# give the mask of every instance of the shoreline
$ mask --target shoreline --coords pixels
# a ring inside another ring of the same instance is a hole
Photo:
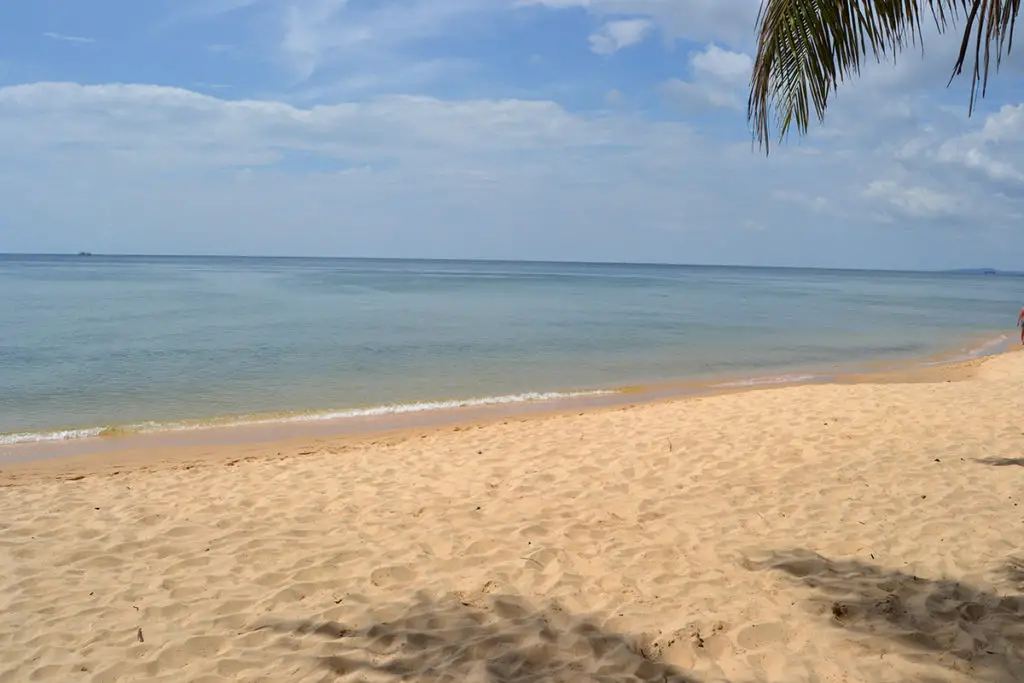
[[[399,402],[352,406],[176,418],[167,420],[151,419],[130,423],[89,425],[67,425],[34,430],[0,432],[0,463],[30,457],[59,457],[64,454],[83,451],[81,445],[88,444],[97,450],[118,449],[125,440],[176,435],[180,443],[197,443],[197,438],[185,434],[209,434],[232,430],[257,434],[264,431],[290,429],[297,433],[321,434],[320,424],[342,425],[349,422],[373,429],[371,423],[380,422],[378,429],[389,429],[391,423],[404,424],[408,414],[439,416],[438,424],[450,422],[448,413],[499,410],[514,414],[563,406],[568,407],[626,403],[635,395],[664,396],[683,396],[716,392],[720,389],[830,382],[841,376],[900,371],[919,366],[942,365],[998,354],[1012,347],[1013,336],[991,330],[964,337],[960,343],[919,355],[899,355],[849,362],[793,364],[763,367],[740,372],[701,373],[661,380],[582,385],[512,393],[455,397],[428,397]],[[337,433],[348,433],[352,430],[341,428]],[[244,439],[229,443],[245,443]],[[412,419],[417,424],[424,420]]]
[[[827,384],[720,388],[717,394],[468,422],[350,437],[297,438],[266,444],[150,448],[43,460],[2,468],[0,506],[4,529],[0,584],[3,596],[0,681],[183,681],[287,680],[301,683],[401,676],[415,680],[500,678],[539,682],[587,679],[789,683],[799,681],[992,683],[1019,679],[1024,667],[1024,597],[1021,589],[1024,452],[1024,352],[887,373],[842,376]]]
[[[995,339],[990,338],[965,355],[962,349],[903,361],[881,360],[818,372],[797,370],[784,375],[730,376],[574,392],[561,392],[562,398],[504,403],[486,402],[436,409],[383,412],[321,420],[269,420],[257,422],[16,444],[0,446],[0,478],[35,472],[57,473],[84,466],[87,472],[111,464],[112,469],[151,464],[166,460],[177,462],[216,459],[218,449],[249,449],[262,452],[275,445],[283,452],[313,441],[352,447],[362,444],[411,439],[451,429],[458,430],[512,422],[523,422],[560,416],[632,409],[638,406],[682,402],[706,397],[816,385],[897,384],[954,382],[969,379],[985,360],[1020,351],[1008,334]]]

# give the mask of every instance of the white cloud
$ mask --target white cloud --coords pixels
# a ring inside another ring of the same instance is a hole
[[[300,103],[311,102],[332,102],[343,101],[365,93],[410,92],[421,91],[430,85],[446,78],[471,75],[480,66],[475,62],[463,59],[432,59],[393,65],[393,69],[368,72],[360,72],[332,79],[325,85],[306,85],[292,92],[289,96],[289,100]]]
[[[745,98],[745,90],[749,81],[753,63],[752,59],[749,55],[724,49],[711,43],[705,49],[690,55],[691,80],[671,79],[664,84],[663,90],[671,99],[686,109],[703,108],[741,109]]]
[[[833,138],[853,147],[887,145],[891,151],[922,134],[930,126],[938,126],[940,135],[949,136],[968,124],[973,130],[985,114],[985,109],[997,100],[991,99],[981,102],[972,119],[968,119],[967,108],[970,82],[969,67],[946,87],[959,49],[962,35],[956,28],[940,35],[933,25],[926,22],[923,29],[926,51],[923,56],[920,49],[908,48],[894,60],[879,62],[869,58],[865,60],[860,74],[842,83],[837,92],[831,94],[824,127],[813,121],[810,130],[812,138]],[[1012,81],[1008,62],[1004,62],[1003,69],[989,82],[993,90]]]
[[[493,0],[397,0],[389,2],[359,3],[348,0],[220,0],[213,3],[195,0],[165,22],[164,27],[180,27],[191,22],[207,20],[229,13],[238,13],[237,25],[249,28],[257,43],[255,48],[289,74],[294,84],[302,84],[326,73],[340,92],[339,80],[353,82],[357,91],[370,81],[398,82],[414,63],[449,64],[464,63],[466,59],[448,59],[441,57],[409,57],[410,47],[420,42],[455,34],[466,28],[464,23],[508,7]],[[217,45],[214,49],[235,48]]]
[[[327,64],[351,71],[378,73],[385,69],[404,68],[404,59],[396,59],[395,54],[408,44],[457,32],[461,23],[480,13],[494,10],[493,4],[476,0],[407,0],[395,3],[381,3],[370,6],[351,3],[347,0],[286,0],[279,10],[281,39],[277,47],[278,55],[300,81],[305,81]],[[353,68],[353,62],[362,65],[361,69]]]
[[[995,182],[1004,188],[1008,186],[1024,192],[1024,132],[1024,105],[1007,105],[983,119],[976,127],[957,134],[930,126],[924,127],[895,151],[895,158],[917,169],[943,167],[963,173],[964,180],[978,180]]]
[[[736,85],[746,85],[750,78],[754,61],[749,55],[723,49],[711,43],[703,52],[698,52],[691,57],[691,63],[695,72],[700,75],[709,77],[724,83]]]
[[[673,38],[682,38],[701,43],[716,41],[740,49],[749,50],[754,40],[754,23],[761,0],[687,0],[683,1],[663,0],[518,0],[518,5],[543,5],[553,9],[582,8],[600,18],[626,16],[647,18],[653,21],[663,33]]]
[[[396,96],[303,109],[282,102],[250,100],[224,100],[180,88],[118,84],[87,86],[69,83],[40,83],[0,88],[0,138],[9,150],[56,150],[64,146],[92,152],[120,154],[130,149],[138,160],[148,155],[155,160],[166,160],[168,154],[197,163],[271,163],[288,150],[299,150],[357,163],[400,157],[411,161],[426,152],[470,157],[533,150],[561,151],[601,147],[626,134],[626,124],[587,120],[570,114],[554,102],[515,100],[445,101],[430,97]],[[225,161],[238,154],[237,161]]]
[[[640,43],[646,38],[653,26],[652,22],[647,19],[622,19],[605,22],[598,31],[589,36],[590,47],[593,52],[604,55],[612,54],[620,50]]]
[[[967,207],[948,192],[921,186],[907,186],[893,180],[875,180],[868,185],[863,194],[868,198],[879,200],[888,204],[908,216],[919,218],[941,217],[968,213]]]
[[[716,42],[748,50],[753,38],[753,23],[759,0],[689,0],[685,2],[666,2],[662,0],[401,0],[385,3],[357,3],[346,0],[222,0],[212,3],[192,3],[170,23],[194,20],[244,9],[274,26],[277,38],[272,47],[273,56],[301,83],[329,67],[361,75],[399,68],[400,55],[410,46],[429,39],[455,35],[468,28],[480,29],[480,18],[499,23],[501,14],[525,5],[542,5],[557,9],[581,7],[602,20],[602,26],[588,37],[592,51],[608,55],[646,39],[656,27],[670,40],[684,38],[700,42]]]
[[[1019,105],[1005,105],[996,113],[987,118],[980,132],[980,137],[987,142],[1024,142],[1024,104]]]
[[[938,162],[961,165],[966,168],[976,170],[995,181],[1010,181],[1024,184],[1024,173],[1018,165],[1020,157],[1007,159],[998,149],[983,142],[972,136],[950,139],[938,147],[930,157]]]
[[[994,194],[992,184],[958,185],[963,165],[933,163],[878,179],[879,166],[916,163],[873,148],[849,150],[825,142],[779,149],[766,161],[744,140],[732,144],[700,136],[685,124],[644,120],[627,111],[583,117],[551,101],[519,99],[451,101],[426,97],[395,96],[306,108],[268,100],[229,100],[182,89],[145,85],[37,83],[0,89],[0,140],[7,161],[0,164],[0,224],[16,227],[0,236],[0,248],[16,249],[15,239],[55,240],[60,231],[86,238],[92,249],[171,251],[184,243],[193,251],[559,258],[609,258],[676,261],[944,267],[976,253],[980,262],[987,236],[1020,212],[1024,198]],[[873,227],[865,207],[865,187],[872,204],[900,219],[900,232]],[[1014,114],[1008,111],[990,123],[978,119],[969,130],[1012,137]],[[971,234],[971,245],[919,254],[906,240],[960,240]],[[935,238],[929,226],[938,219],[961,226]],[[967,210],[985,206],[984,225],[964,220]],[[1024,152],[1022,143],[1002,143],[1007,155]],[[941,190],[958,186],[956,200]],[[725,78],[731,71],[707,69]]]
[[[98,42],[94,38],[60,34],[53,32],[45,32],[42,36],[55,40],[78,44],[90,44]]]

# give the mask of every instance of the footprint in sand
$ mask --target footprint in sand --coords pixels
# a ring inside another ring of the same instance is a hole
[[[497,549],[503,547],[499,542],[492,540],[478,540],[469,544],[462,553],[463,557],[484,556],[489,555]]]
[[[528,539],[543,538],[548,536],[550,532],[546,526],[534,524],[535,525],[529,525],[523,528],[519,529],[516,533],[524,539]]]
[[[217,673],[221,676],[227,677],[230,680],[237,680],[242,672],[249,670],[256,666],[253,662],[235,658],[227,658],[218,660],[216,667]]]
[[[370,573],[370,580],[373,585],[380,587],[387,587],[408,584],[414,581],[417,577],[417,573],[408,567],[404,566],[379,567]]]
[[[741,630],[736,637],[737,644],[742,648],[748,650],[759,650],[785,640],[788,634],[787,630],[783,624],[776,622],[751,625]]]

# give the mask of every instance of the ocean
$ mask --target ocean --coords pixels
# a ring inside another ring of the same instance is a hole
[[[204,426],[315,420],[587,396],[634,386],[693,381],[737,385],[808,379],[883,361],[913,363],[987,353],[1015,340],[1014,321],[1024,299],[1023,278],[991,275],[652,265],[282,258],[51,256],[0,255],[0,445],[123,433],[191,429]]]

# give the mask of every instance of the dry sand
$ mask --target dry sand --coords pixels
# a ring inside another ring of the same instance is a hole
[[[497,683],[555,681],[908,682],[1024,680],[1024,571],[1014,558],[1024,557],[1024,354],[1012,353],[903,382],[792,387],[482,424],[358,441],[315,441],[64,460],[4,467],[0,492],[0,681],[459,681]]]

